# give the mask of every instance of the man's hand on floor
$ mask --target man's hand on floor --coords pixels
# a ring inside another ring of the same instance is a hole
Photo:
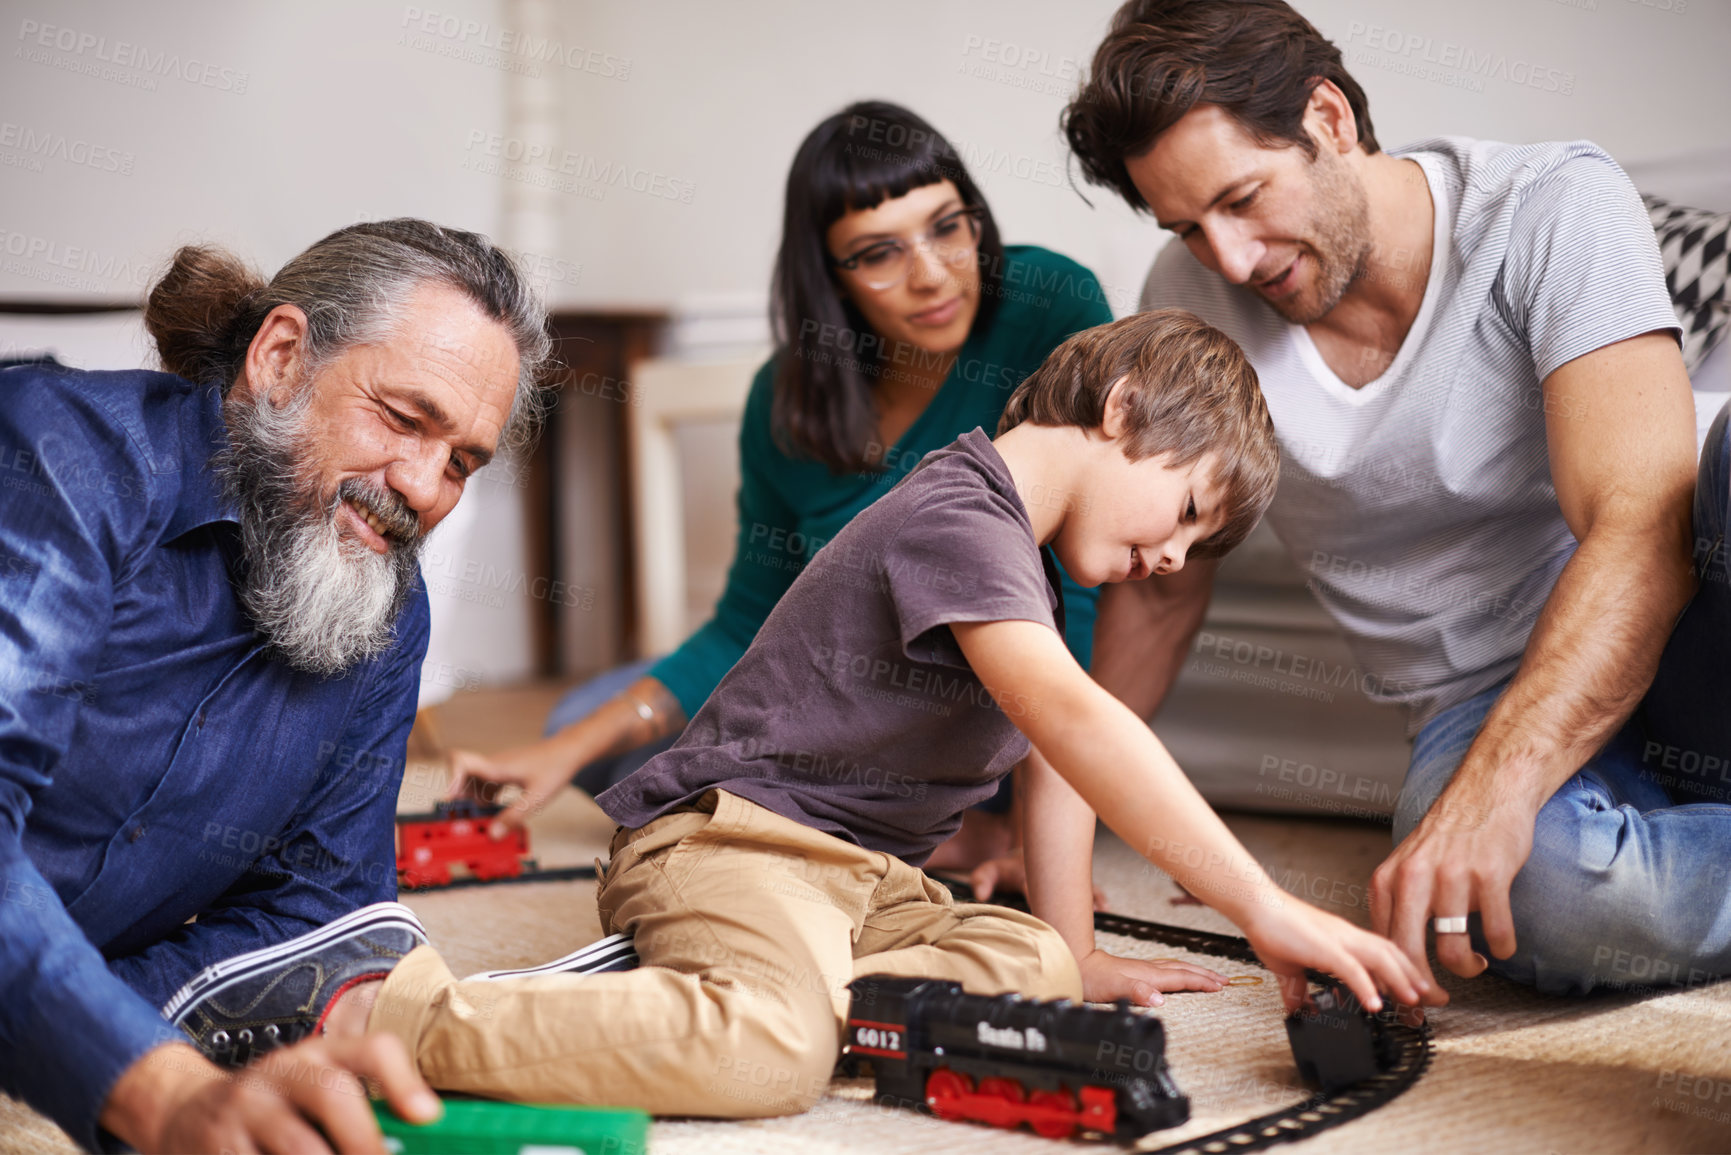
[[[120,1075],[102,1112],[101,1126],[143,1152],[259,1151],[352,1152],[383,1155],[387,1149],[371,1111],[364,1079],[376,1084],[397,1114],[413,1122],[430,1122],[440,1114],[439,1101],[415,1070],[400,1040],[384,1034],[355,1039],[311,1038],[272,1053],[238,1072],[215,1067],[190,1045],[171,1042],[148,1052]]]
[[[1512,956],[1517,944],[1508,894],[1514,878],[1531,854],[1535,815],[1514,804],[1493,805],[1465,798],[1462,791],[1445,791],[1420,823],[1373,874],[1370,893],[1373,927],[1396,943],[1433,985],[1433,1003],[1447,1002],[1447,995],[1435,981],[1426,961],[1426,936],[1435,917],[1456,917],[1478,912],[1487,946],[1498,959]],[[1435,935],[1438,961],[1461,977],[1477,977],[1489,963],[1473,949],[1468,933],[1445,933]]]

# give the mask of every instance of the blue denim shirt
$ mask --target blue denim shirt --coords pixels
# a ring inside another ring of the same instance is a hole
[[[52,365],[0,369],[0,1087],[47,1114],[87,1147],[98,1145],[97,1117],[118,1074],[153,1046],[182,1037],[157,1012],[175,990],[210,962],[293,937],[364,904],[395,897],[394,808],[430,625],[421,584],[398,623],[394,648],[336,679],[301,673],[268,653],[237,600],[233,584],[241,556],[237,525],[208,463],[225,436],[217,392],[160,372],[77,372]]]

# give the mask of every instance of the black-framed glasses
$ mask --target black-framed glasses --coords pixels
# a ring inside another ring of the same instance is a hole
[[[829,258],[833,265],[852,274],[867,287],[880,291],[890,289],[904,282],[912,271],[915,247],[923,249],[948,268],[963,267],[977,255],[985,210],[983,206],[970,206],[946,214],[935,221],[924,231],[911,238],[889,238],[874,242],[844,259]]]

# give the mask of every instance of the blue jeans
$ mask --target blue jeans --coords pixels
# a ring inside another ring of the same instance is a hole
[[[1731,497],[1731,444],[1726,407],[1715,420],[1702,454],[1694,513],[1699,590],[1672,633],[1648,697],[1627,724],[1543,805],[1536,821],[1532,854],[1513,882],[1510,896],[1518,949],[1507,961],[1489,955],[1475,914],[1469,922],[1475,948],[1489,960],[1491,972],[1551,994],[1579,994],[1600,987],[1619,989],[1700,983],[1731,974],[1731,572],[1727,565],[1726,519]],[[1419,733],[1393,824],[1396,843],[1409,835],[1450,781],[1503,687],[1495,687],[1436,716]]]

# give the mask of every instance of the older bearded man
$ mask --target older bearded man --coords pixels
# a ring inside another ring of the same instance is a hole
[[[167,372],[88,373],[35,365],[0,372],[0,452],[15,475],[0,518],[0,982],[0,1085],[51,1116],[88,1147],[115,1137],[145,1150],[319,1148],[315,1124],[340,1148],[383,1149],[355,1076],[377,1077],[402,1112],[425,1117],[437,1109],[400,1048],[308,1038],[352,1001],[343,994],[425,939],[412,914],[394,902],[393,812],[429,629],[416,558],[425,536],[456,505],[468,477],[533,424],[534,376],[548,349],[542,310],[508,257],[481,237],[410,219],[350,226],[311,246],[265,284],[220,250],[184,248],[150,296],[145,318]],[[287,1048],[238,1081],[220,1071],[278,1046]],[[246,986],[262,958],[274,967],[269,993]]]

